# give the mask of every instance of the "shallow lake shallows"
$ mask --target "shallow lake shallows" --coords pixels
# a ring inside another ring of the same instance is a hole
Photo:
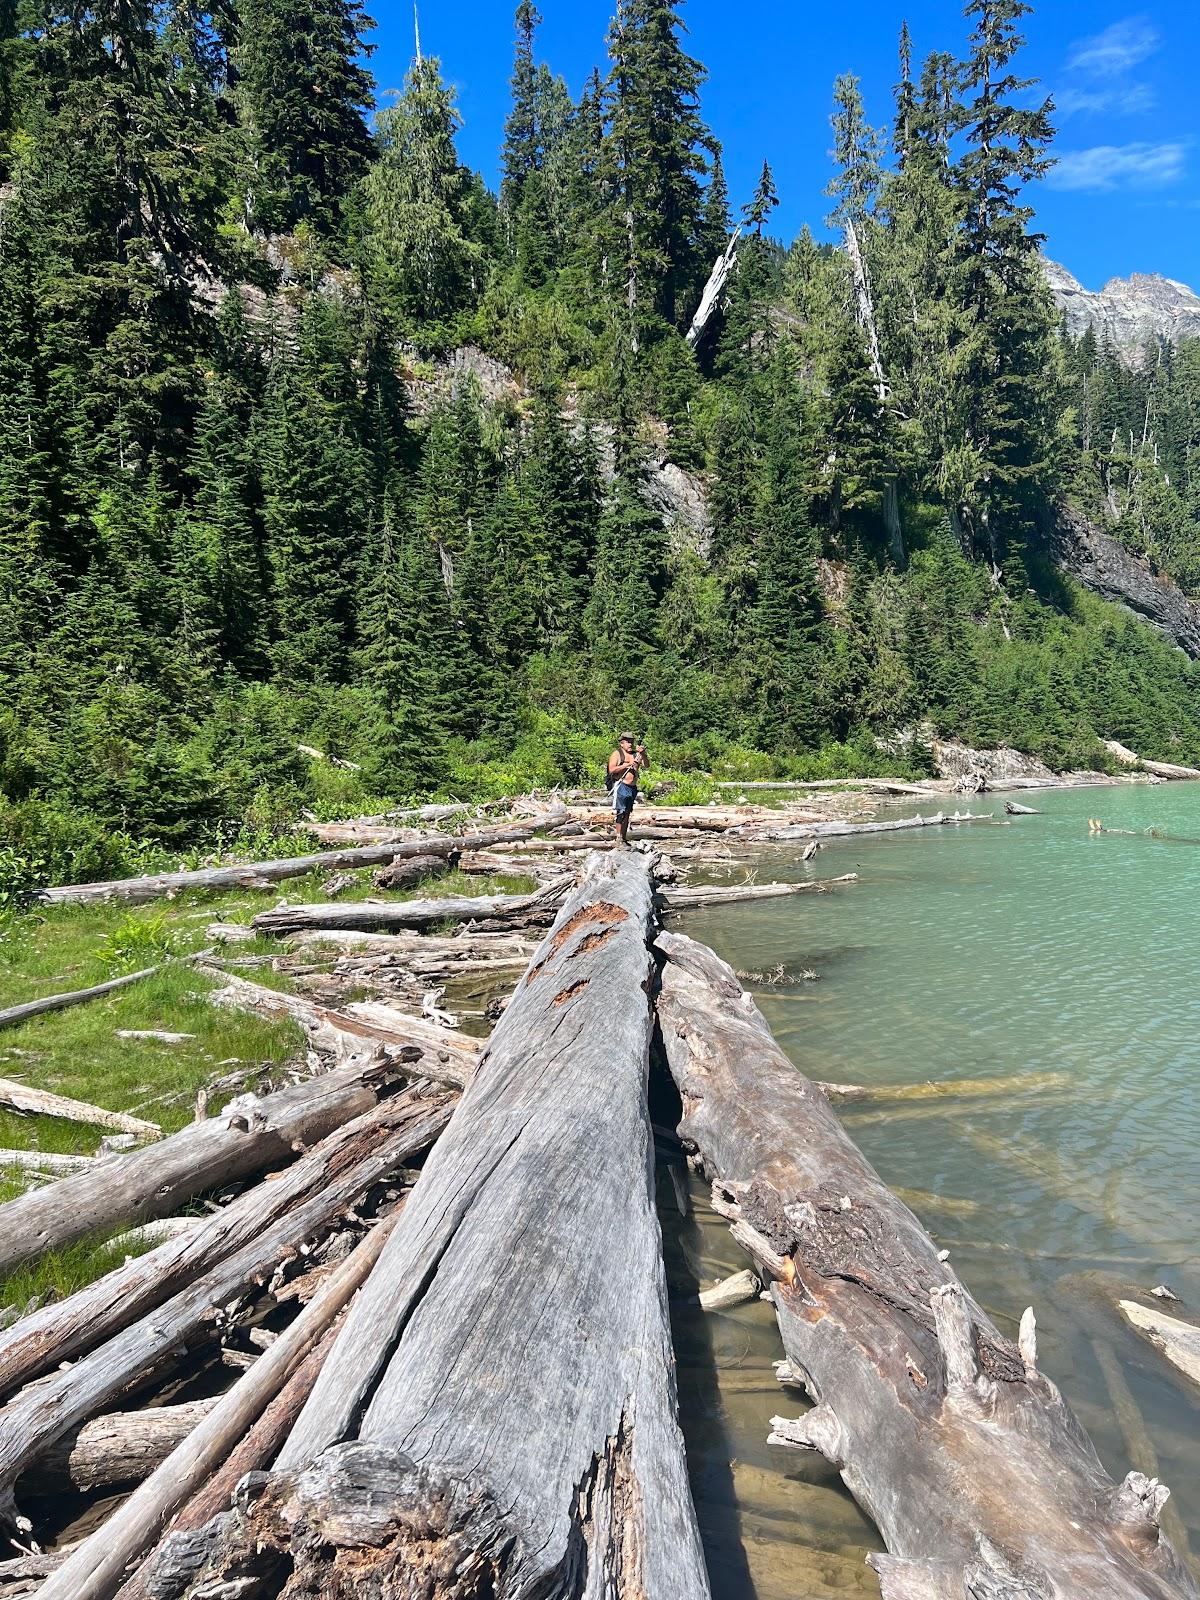
[[[741,972],[816,973],[816,981],[751,986],[784,1049],[810,1078],[873,1085],[1016,1078],[1009,1093],[870,1103],[843,1110],[845,1124],[889,1184],[900,1189],[998,1323],[1012,1333],[1025,1305],[1036,1307],[1042,1366],[1063,1388],[1116,1478],[1133,1466],[1160,1474],[1173,1490],[1171,1530],[1200,1552],[1200,1392],[1119,1318],[1118,1296],[1166,1283],[1194,1319],[1200,1300],[1200,783],[1019,794],[1043,813],[1000,828],[980,824],[829,843],[808,869],[773,848],[756,861],[758,882],[861,872],[861,883],[828,896],[766,900],[688,914],[674,925],[708,943]],[[676,1309],[681,1395],[695,1488],[718,1600],[879,1594],[862,1556],[879,1543],[825,1465],[765,1445],[769,1417],[795,1404],[774,1382],[770,1364],[780,1354],[769,1307],[760,1304],[710,1318]],[[678,1286],[692,1273],[707,1281],[744,1264],[695,1184],[690,1219],[663,1204],[669,1271]],[[1113,828],[1161,830],[1196,843],[1088,834],[1089,816]],[[987,796],[969,808],[1003,814],[1003,798]]]

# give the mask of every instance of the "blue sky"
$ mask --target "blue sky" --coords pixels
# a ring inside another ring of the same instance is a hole
[[[1059,104],[1058,168],[1033,196],[1049,252],[1090,288],[1131,271],[1160,272],[1200,288],[1200,9],[1197,0],[1159,0],[1143,9],[1102,0],[1086,5],[1042,0],[1026,23],[1025,73],[1040,78]],[[829,174],[829,105],[832,80],[842,70],[860,74],[872,121],[889,120],[900,22],[907,15],[918,59],[933,48],[963,52],[967,29],[954,0],[851,0],[815,5],[783,0],[688,0],[683,9],[692,51],[709,69],[702,112],[725,146],[730,185],[739,204],[748,198],[765,156],[775,169],[781,200],[776,232],[790,239],[805,222],[817,227],[828,209],[822,191]],[[459,139],[461,156],[494,182],[508,93],[515,0],[421,0],[421,30],[425,51],[441,55],[446,75],[458,88],[465,124]],[[603,42],[615,0],[541,0],[540,53],[577,94],[593,65],[603,61]],[[373,67],[381,90],[399,86],[413,52],[411,0],[367,0],[377,23]]]

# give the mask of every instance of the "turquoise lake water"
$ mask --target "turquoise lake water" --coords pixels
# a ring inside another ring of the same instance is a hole
[[[1172,1486],[1170,1532],[1200,1552],[1200,1390],[1122,1322],[1116,1300],[1165,1283],[1181,1298],[1183,1316],[1200,1317],[1200,784],[1074,790],[1016,796],[1043,812],[1001,828],[982,824],[830,842],[810,868],[772,849],[755,862],[758,882],[860,872],[861,882],[831,895],[752,902],[689,915],[678,923],[744,972],[815,973],[815,980],[751,986],[784,1048],[810,1078],[870,1085],[1015,1079],[1002,1094],[874,1103],[843,1110],[845,1124],[889,1184],[900,1189],[999,1324],[1013,1333],[1025,1305],[1037,1310],[1042,1365],[1064,1390],[1117,1478],[1135,1464]],[[827,1470],[765,1445],[765,1423],[782,1402],[769,1371],[778,1351],[768,1307],[756,1305],[720,1318],[679,1317],[681,1393],[718,1600],[879,1593],[860,1561],[878,1543]],[[668,1259],[709,1279],[742,1264],[696,1189],[693,1216],[668,1227]],[[1115,829],[1160,829],[1196,843],[1088,834],[1089,816]],[[1002,812],[1002,801],[987,797],[970,808]]]

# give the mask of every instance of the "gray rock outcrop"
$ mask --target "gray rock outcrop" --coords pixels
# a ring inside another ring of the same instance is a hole
[[[1133,555],[1124,546],[1072,507],[1062,512],[1054,536],[1054,555],[1059,565],[1087,588],[1107,600],[1116,602],[1156,628],[1194,659],[1200,659],[1200,602],[1191,599],[1169,578],[1155,571],[1147,561]]]
[[[1079,339],[1090,327],[1133,364],[1143,357],[1146,347],[1161,343],[1177,344],[1183,339],[1200,337],[1200,297],[1186,285],[1155,274],[1133,274],[1128,279],[1113,278],[1099,291],[1088,291],[1060,264],[1047,260],[1043,263],[1052,294],[1072,336]]]

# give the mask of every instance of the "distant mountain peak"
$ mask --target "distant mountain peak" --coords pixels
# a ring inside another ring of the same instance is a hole
[[[1127,278],[1113,277],[1098,291],[1088,291],[1064,266],[1048,259],[1044,263],[1050,289],[1073,337],[1081,337],[1090,327],[1132,362],[1141,358],[1147,345],[1166,343],[1176,345],[1186,338],[1200,338],[1200,297],[1187,285],[1157,274],[1133,273]]]

